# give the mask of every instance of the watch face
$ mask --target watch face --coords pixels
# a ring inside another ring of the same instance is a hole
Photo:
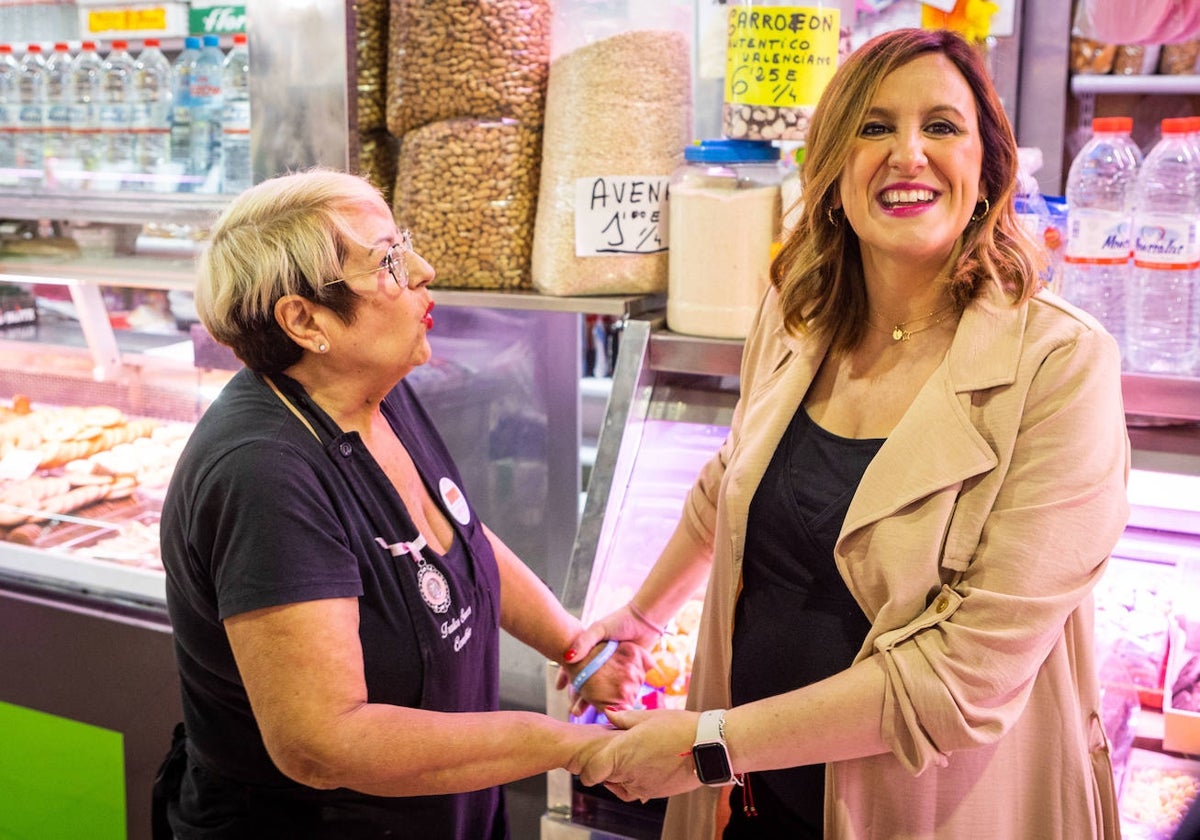
[[[720,743],[707,743],[694,746],[692,752],[698,779],[705,785],[725,784],[733,777],[726,748]]]

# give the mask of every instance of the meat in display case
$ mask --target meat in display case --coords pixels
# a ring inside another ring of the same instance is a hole
[[[1095,594],[1098,658],[1102,664],[1103,716],[1113,758],[1124,836],[1149,840],[1168,839],[1200,787],[1200,713],[1191,705],[1200,700],[1200,610],[1200,502],[1200,404],[1194,400],[1200,383],[1126,376],[1125,390],[1134,447],[1129,487],[1131,517]],[[684,499],[703,463],[717,451],[727,433],[737,396],[741,342],[691,339],[664,330],[660,321],[628,320],[562,602],[588,623],[627,602],[643,581],[679,518]],[[561,770],[548,775],[548,807],[541,824],[542,840],[639,840],[659,837],[665,802],[622,803],[602,787],[584,788],[577,778]],[[654,652],[656,668],[648,674],[641,700],[646,708],[680,708],[685,702],[703,593],[701,589],[673,620]],[[569,709],[566,693],[554,691],[555,668],[547,672],[548,711],[565,719]],[[1139,426],[1148,415],[1158,418],[1150,428]]]

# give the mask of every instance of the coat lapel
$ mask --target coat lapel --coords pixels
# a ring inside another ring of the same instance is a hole
[[[1012,384],[1015,378],[1027,308],[1012,306],[1000,289],[991,287],[966,308],[947,356],[931,376],[866,471],[848,511],[838,544],[854,531],[863,528],[945,488],[955,486],[996,466],[998,457],[973,422],[970,411],[975,391]]]

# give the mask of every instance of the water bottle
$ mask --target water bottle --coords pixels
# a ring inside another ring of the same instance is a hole
[[[1141,152],[1130,138],[1132,119],[1125,117],[1093,119],[1093,136],[1080,151],[1072,163],[1067,178],[1068,229],[1061,290],[1063,296],[1095,316],[1115,338],[1124,353],[1127,349],[1126,322],[1126,294],[1132,270],[1132,218],[1135,182],[1141,163]]]
[[[19,64],[18,84],[20,100],[18,116],[17,153],[17,167],[20,171],[19,178],[23,183],[30,184],[40,183],[43,175],[44,124],[45,110],[45,65],[40,44],[29,44]]]
[[[133,105],[132,124],[136,140],[134,152],[137,177],[135,184],[137,189],[155,191],[171,191],[174,187],[174,179],[169,176],[172,97],[171,64],[160,49],[160,40],[148,37],[134,63],[133,80],[134,101]]]
[[[170,158],[180,177],[179,191],[191,192],[195,186],[192,151],[192,111],[191,88],[193,71],[200,52],[201,40],[196,36],[187,36],[184,42],[184,48],[178,55],[171,68],[172,86],[172,115],[170,141]]]
[[[205,192],[218,192],[221,184],[220,172],[222,92],[221,88],[224,62],[224,56],[219,45],[219,37],[215,35],[204,35],[202,48],[193,68],[190,89],[192,109],[192,150],[193,168],[200,181],[199,190]]]
[[[100,135],[103,150],[100,171],[105,175],[101,182],[108,188],[119,188],[123,179],[134,170],[134,138],[132,122],[134,93],[133,89],[134,61],[128,50],[127,40],[113,40],[111,50],[103,62],[101,76],[101,98],[99,112]]]
[[[80,52],[73,59],[70,70],[70,117],[71,145],[74,156],[84,177],[100,168],[101,146],[99,115],[100,101],[102,97],[102,60],[98,54],[95,41],[88,40],[82,43]],[[86,187],[89,181],[81,179],[81,184]]]
[[[1164,119],[1161,124],[1162,137],[1146,157],[1136,184],[1134,226],[1134,266],[1127,304],[1128,363],[1132,371],[1188,376],[1200,363],[1200,158],[1189,137],[1190,119]]]
[[[233,46],[224,61],[222,82],[223,108],[222,126],[223,192],[230,194],[239,193],[251,186],[253,181],[250,142],[250,128],[251,118],[249,92],[250,69],[246,34],[239,33],[233,36]]]
[[[44,145],[43,149],[47,186],[58,186],[61,177],[66,185],[71,185],[73,170],[77,168],[72,161],[73,153],[70,135],[70,69],[73,60],[67,42],[56,42],[52,53],[45,61],[46,106],[44,129]]]
[[[16,184],[17,138],[20,104],[20,92],[18,79],[20,69],[9,44],[0,44],[0,185],[11,186]]]

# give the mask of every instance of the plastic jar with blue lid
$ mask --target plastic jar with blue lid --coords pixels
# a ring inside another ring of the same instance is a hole
[[[668,218],[669,240],[667,326],[674,332],[716,338],[745,338],[768,282],[768,270],[780,228],[780,149],[765,141],[719,139],[699,141],[685,149],[685,162],[671,176]]]

